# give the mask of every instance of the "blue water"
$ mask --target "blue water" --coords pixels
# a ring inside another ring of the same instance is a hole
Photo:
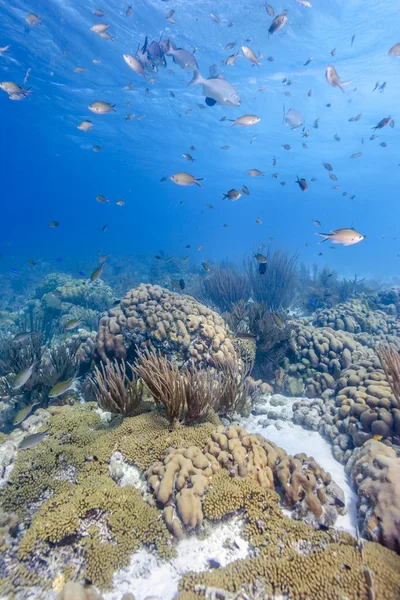
[[[399,92],[400,59],[388,56],[388,49],[400,41],[398,8],[395,2],[364,0],[311,0],[312,8],[304,8],[294,0],[274,5],[275,14],[288,9],[288,23],[282,31],[268,37],[268,28],[272,20],[261,1],[135,1],[131,17],[126,17],[126,1],[47,0],[43,2],[0,1],[0,46],[11,44],[10,52],[0,55],[0,79],[32,87],[30,98],[14,102],[0,89],[1,218],[0,223],[0,270],[7,278],[20,277],[32,269],[25,264],[32,258],[43,271],[90,271],[96,267],[98,249],[126,265],[136,257],[157,255],[161,248],[166,255],[181,258],[190,254],[190,264],[201,269],[201,262],[227,259],[237,262],[273,237],[275,245],[297,249],[303,262],[326,264],[345,275],[362,274],[390,279],[399,273],[400,237],[398,195],[400,152]],[[198,108],[205,101],[201,86],[186,87],[193,75],[167,59],[171,74],[161,67],[153,85],[129,69],[121,55],[134,54],[146,35],[158,41],[160,34],[188,50],[198,49],[195,56],[204,77],[213,63],[237,89],[242,99],[241,108],[221,106]],[[331,249],[328,242],[320,246],[312,219],[321,221],[321,231],[353,226],[367,238],[355,246]],[[302,130],[292,131],[282,121],[283,106],[301,111],[311,136],[302,140]],[[260,69],[241,56],[231,68],[219,64],[245,44],[264,55]],[[171,181],[159,182],[180,170],[204,178],[203,187],[178,187]],[[260,123],[249,128],[230,127],[229,121],[219,121],[224,116],[233,119],[248,113],[261,117]],[[334,65],[345,85],[346,94],[328,85],[324,74],[328,64]],[[88,104],[99,99],[116,105],[116,113],[97,115],[88,111]],[[222,199],[222,192],[247,185],[251,193],[234,203]],[[109,24],[114,41],[103,40],[89,29],[101,21]],[[376,132],[378,139],[370,141],[373,126],[390,114],[397,125]],[[29,27],[24,20],[30,11],[42,19],[38,27]],[[339,181],[332,183],[321,161],[331,162]],[[95,128],[85,133],[76,128],[83,119],[91,119]],[[297,176],[307,178],[310,190],[303,194],[295,182]],[[256,168],[266,173],[263,177],[249,177],[246,170]],[[176,24],[167,23],[165,15],[173,7]],[[110,205],[95,202],[99,193],[112,200]],[[387,84],[383,92],[372,91],[377,81]],[[107,16],[100,18],[92,15],[95,8],[102,8]],[[187,151],[196,161],[190,164],[180,156]],[[54,230],[47,225],[54,219],[61,225]],[[223,49],[228,42],[238,43],[231,51]],[[220,26],[210,18],[210,12],[220,17]],[[22,84],[28,67],[31,71],[27,85]],[[103,152],[93,153],[92,145],[101,145]],[[121,207],[114,204],[121,196],[127,203]],[[124,120],[128,112],[136,115],[132,121]],[[87,69],[85,73],[74,73],[77,66]],[[319,129],[313,128],[313,120],[320,118]],[[284,77],[292,81],[290,87],[281,83]],[[363,156],[352,160],[349,155],[360,152]],[[347,121],[361,113],[359,122]],[[123,88],[132,80],[133,91]],[[313,62],[303,66],[310,55]],[[281,144],[290,144],[289,152]],[[107,282],[107,265],[103,275]]]

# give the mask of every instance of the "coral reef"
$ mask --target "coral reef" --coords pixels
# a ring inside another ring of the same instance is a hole
[[[322,526],[331,527],[336,520],[338,512],[344,512],[344,493],[331,481],[331,477],[312,458],[302,454],[291,457],[281,448],[257,435],[250,435],[241,427],[233,425],[227,428],[221,426],[211,433],[210,439],[202,451],[199,447],[179,448],[169,448],[164,454],[161,460],[152,465],[145,473],[149,489],[153,495],[149,500],[151,506],[157,505],[163,508],[163,517],[169,530],[180,539],[189,531],[200,525],[203,520],[202,500],[204,495],[204,507],[208,501],[206,492],[213,483],[213,475],[222,468],[227,470],[232,478],[252,478],[262,489],[274,490],[276,485],[282,492],[284,504],[292,510],[292,517],[306,521],[317,529]]]
[[[217,361],[223,362],[236,361],[236,354],[231,341],[232,337],[223,320],[219,315],[198,302],[192,297],[172,292],[166,289],[148,284],[142,284],[127,293],[118,306],[109,310],[108,315],[100,320],[97,344],[97,350],[103,361],[107,356],[128,359],[135,357],[135,348],[138,346],[143,349],[151,344],[156,348],[162,349],[163,355],[180,366],[190,363],[201,367]]]
[[[94,375],[91,379],[94,395],[100,407],[105,411],[117,414],[128,415],[134,413],[139,406],[142,399],[143,391],[143,384],[136,376],[133,367],[124,361],[119,363],[115,358],[113,362],[107,360],[105,364],[101,363],[100,368],[95,365]],[[131,379],[129,379],[126,372],[126,363],[131,371]]]
[[[358,512],[361,534],[367,539],[378,542],[400,554],[400,459],[393,449],[375,440],[369,440],[361,448],[357,448],[348,462],[346,468],[358,492],[359,502]]]
[[[289,349],[283,364],[283,376],[287,373],[288,378],[301,379],[305,388],[305,395],[312,398],[319,395],[327,389],[336,389],[337,381],[343,369],[350,367],[358,358],[372,355],[372,351],[363,347],[348,334],[325,327],[317,328],[310,324],[300,322],[293,325],[294,333],[289,343]],[[282,378],[282,384],[286,384],[286,391],[290,392],[291,379],[285,382]]]
[[[179,600],[194,600],[200,598],[253,598],[252,591],[259,589],[260,595],[255,594],[254,598],[286,597],[301,600],[309,599],[328,600],[343,597],[368,600],[372,597],[396,600],[400,594],[400,557],[379,545],[371,542],[366,543],[361,554],[351,536],[331,530],[325,532],[312,529],[302,522],[285,517],[279,507],[279,497],[275,492],[262,488],[252,479],[231,478],[225,469],[221,469],[213,478],[212,487],[204,502],[204,515],[210,519],[220,519],[229,513],[243,511],[246,521],[243,535],[253,546],[253,553],[251,557],[233,562],[226,567],[200,573],[188,573],[181,578]],[[371,588],[369,576],[373,572],[373,588]]]
[[[2,556],[0,589],[11,595],[16,581],[20,589],[34,584],[37,579],[49,582],[65,564],[69,565],[71,578],[85,576],[104,588],[109,585],[114,571],[128,563],[130,554],[142,544],[155,548],[160,556],[169,557],[173,550],[169,540],[170,535],[163,522],[159,520],[159,512],[145,503],[140,492],[130,486],[120,488],[109,474],[109,464],[115,452],[120,452],[128,464],[136,464],[142,471],[158,460],[171,445],[178,447],[204,446],[218,423],[217,418],[210,413],[209,420],[197,425],[178,427],[170,433],[168,421],[156,412],[140,414],[106,426],[95,410],[95,403],[51,408],[51,415],[39,431],[46,429],[47,437],[30,450],[19,452],[7,484],[0,491],[0,499],[4,512],[15,512],[24,525],[20,535],[5,551]]]

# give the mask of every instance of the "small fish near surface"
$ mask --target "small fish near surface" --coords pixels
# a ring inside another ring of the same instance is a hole
[[[191,186],[196,185],[200,187],[202,187],[202,185],[198,182],[203,181],[203,178],[196,178],[192,175],[185,172],[178,172],[171,176],[170,178],[176,185],[183,186]]]
[[[283,122],[289,127],[294,130],[304,125],[304,119],[300,112],[292,108],[285,112],[285,106],[283,106]]]
[[[146,80],[146,74],[144,70],[143,66],[139,59],[130,54],[125,54],[124,53],[123,58],[125,62],[133,71],[139,75],[142,75]]]
[[[312,220],[313,225],[317,227],[320,227],[321,226],[321,222],[318,220]]]
[[[93,127],[93,123],[89,120],[83,120],[77,127],[79,130],[84,131],[88,131],[92,129]]]
[[[400,43],[398,43],[391,47],[388,53],[390,56],[395,57],[400,57]]]
[[[241,48],[243,55],[248,61],[252,63],[252,65],[257,65],[260,69],[261,65],[261,64],[254,52],[247,46],[242,46]]]
[[[107,102],[101,101],[96,101],[92,103],[91,103],[88,107],[91,112],[98,114],[107,114],[114,111],[115,113],[115,105],[113,105]]]
[[[50,391],[48,395],[49,398],[55,398],[60,396],[70,390],[73,385],[77,379],[78,378],[73,377],[69,379],[68,380],[57,383]]]
[[[242,187],[242,191],[245,195],[249,196],[250,194],[249,190],[247,186],[243,185]]]
[[[195,162],[195,160],[190,154],[184,153],[183,152],[182,157],[186,160],[187,160],[191,162]]]
[[[299,186],[302,192],[307,192],[309,188],[308,189],[308,185],[306,179],[302,178],[301,180],[297,175],[297,179],[296,182]]]
[[[32,448],[45,439],[47,435],[47,431],[45,432],[32,434],[27,436],[20,442],[19,446],[18,446],[20,450],[26,450]]]
[[[394,121],[391,117],[387,117],[382,119],[381,119],[378,124],[374,127],[372,128],[373,130],[382,129],[387,126],[390,126],[392,129],[394,126]]]
[[[202,85],[203,87],[203,93],[206,98],[205,102],[209,106],[213,106],[217,103],[221,105],[239,107],[241,102],[240,97],[236,90],[221,74],[216,77],[211,77],[207,79],[203,78],[199,71],[195,70],[193,78],[187,86]]]
[[[224,193],[222,194],[224,199],[227,198],[228,200],[235,201],[239,200],[241,196],[241,194],[238,190],[234,189],[230,189],[226,194]]]
[[[264,173],[257,169],[251,169],[247,171],[248,175],[255,177],[262,176],[264,175]]]
[[[336,70],[332,65],[328,65],[326,69],[326,78],[329,84],[333,87],[339,87],[344,94],[345,91],[343,85],[345,85],[341,81],[339,76]]]
[[[185,70],[194,71],[198,70],[198,63],[193,54],[186,50],[181,48],[177,48],[174,42],[168,40],[167,43],[165,53],[168,56],[172,56],[173,62]]]
[[[271,35],[278,32],[283,29],[283,28],[287,23],[288,19],[286,15],[286,11],[285,11],[275,17],[272,22],[268,30],[268,34]]]
[[[343,229],[331,230],[331,233],[316,233],[316,235],[320,236],[325,238],[319,243],[322,243],[328,240],[335,244],[339,244],[345,246],[353,245],[361,242],[364,238],[364,236],[353,229],[349,228],[341,228]]]
[[[261,118],[255,115],[244,115],[234,120],[233,119],[229,119],[232,123],[231,128],[235,125],[244,126],[251,126],[256,124],[260,122]]]
[[[8,94],[10,99],[21,99],[24,97],[28,97],[31,92],[31,88],[25,89],[20,86],[12,81],[4,81],[0,83],[0,89],[1,89]]]

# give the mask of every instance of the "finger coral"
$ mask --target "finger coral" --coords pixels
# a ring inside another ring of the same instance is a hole
[[[208,501],[207,489],[214,484],[213,475],[221,469],[226,470],[233,479],[253,479],[261,489],[273,491],[276,487],[282,491],[285,504],[295,510],[293,514],[294,518],[307,520],[317,528],[322,524],[329,526],[335,522],[338,510],[335,506],[335,498],[342,495],[338,486],[330,488],[331,478],[312,458],[305,455],[287,456],[286,451],[258,435],[250,435],[241,427],[232,425],[227,428],[219,426],[211,434],[208,442],[202,451],[198,448],[194,447],[176,449],[170,448],[164,453],[161,460],[152,465],[145,473],[149,490],[152,494],[149,503],[164,508],[163,517],[170,531],[178,538],[182,538],[184,534],[202,523],[203,517],[203,498],[205,507]],[[234,501],[234,497],[225,499],[227,503]],[[340,501],[341,507],[344,508],[344,501]]]
[[[219,519],[232,512],[243,511],[246,522],[243,534],[253,547],[253,557],[234,561],[226,567],[200,573],[188,573],[183,576],[179,585],[179,600],[195,600],[199,598],[212,598],[212,591],[217,592],[216,598],[238,599],[243,598],[271,598],[282,597],[300,600],[338,600],[342,598],[369,600],[373,597],[389,600],[396,600],[400,595],[400,557],[376,543],[365,543],[362,556],[350,535],[334,531],[315,531],[302,522],[293,520],[283,515],[279,507],[279,496],[271,490],[263,489],[252,479],[231,478],[225,469],[221,469],[214,477],[204,503],[204,513],[207,518]],[[373,590],[364,574],[366,570],[373,572]]]

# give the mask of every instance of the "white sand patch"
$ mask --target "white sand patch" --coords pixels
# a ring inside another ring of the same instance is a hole
[[[249,548],[248,543],[240,537],[242,522],[240,518],[236,516],[216,525],[206,525],[212,531],[207,538],[202,540],[192,536],[180,541],[176,546],[178,555],[170,562],[162,562],[156,556],[145,550],[141,550],[132,555],[130,566],[115,573],[113,581],[114,591],[103,595],[105,600],[121,600],[122,595],[129,592],[134,594],[136,600],[145,600],[146,597],[159,598],[163,600],[171,600],[177,592],[178,583],[182,575],[189,571],[200,572],[210,567],[208,562],[211,558],[224,566],[237,559],[248,557]]]

